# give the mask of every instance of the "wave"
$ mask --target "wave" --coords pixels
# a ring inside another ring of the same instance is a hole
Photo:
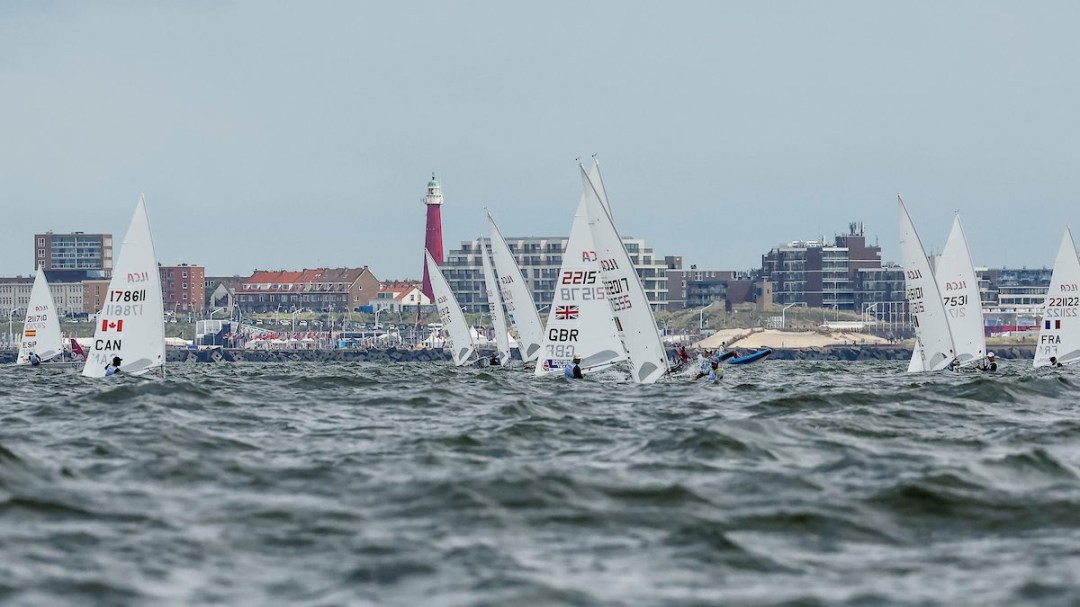
[[[721,384],[706,389],[692,382],[637,386],[620,376],[577,382],[537,380],[525,373],[434,364],[183,365],[160,377],[91,382],[76,374],[27,377],[0,367],[0,383],[8,393],[0,420],[0,538],[13,575],[3,580],[0,596],[28,603],[249,603],[278,601],[317,604],[667,604],[1068,603],[1077,596],[1072,541],[1080,529],[1080,465],[1074,455],[1080,432],[1077,384],[1070,374],[907,375],[900,364],[766,362],[727,370]]]

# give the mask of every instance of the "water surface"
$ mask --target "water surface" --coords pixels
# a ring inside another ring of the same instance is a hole
[[[720,385],[680,383],[638,387],[611,376],[571,383],[502,370],[455,369],[445,364],[280,364],[174,365],[165,380],[124,377],[118,381],[88,380],[76,374],[0,366],[0,603],[17,605],[792,605],[1076,604],[1080,602],[1080,386],[1075,370],[1033,372],[1016,360],[996,375],[905,374],[906,363],[767,362],[728,370]]]

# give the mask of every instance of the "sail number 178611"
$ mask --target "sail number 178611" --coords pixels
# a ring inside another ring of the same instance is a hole
[[[114,290],[109,292],[109,302],[136,302],[143,301],[147,298],[145,289],[139,290]]]

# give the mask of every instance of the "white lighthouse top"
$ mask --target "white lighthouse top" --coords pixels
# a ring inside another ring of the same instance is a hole
[[[423,200],[426,205],[441,205],[443,201],[440,185],[436,179],[434,173],[432,173],[432,177],[427,186],[427,193]]]

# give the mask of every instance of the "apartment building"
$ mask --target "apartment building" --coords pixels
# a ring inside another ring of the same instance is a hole
[[[513,237],[505,240],[531,292],[538,309],[543,309],[552,302],[568,237]],[[463,310],[474,313],[486,311],[487,299],[482,273],[480,254],[482,241],[478,238],[470,241],[462,241],[459,247],[448,252],[446,260],[440,267]],[[656,310],[667,309],[667,280],[668,260],[664,258],[657,259],[643,239],[623,237],[624,245],[641,280],[651,305]],[[484,238],[484,247],[489,246]]]

